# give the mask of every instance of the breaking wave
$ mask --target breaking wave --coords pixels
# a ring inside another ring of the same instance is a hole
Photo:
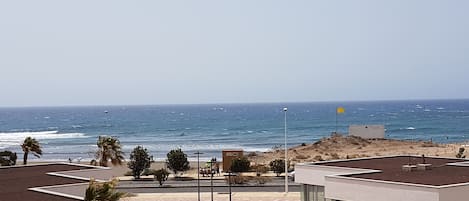
[[[82,133],[60,133],[57,131],[38,131],[36,132],[0,132],[0,147],[4,148],[9,146],[18,145],[27,137],[31,137],[36,139],[39,140],[62,139],[81,138],[85,138],[89,137]]]

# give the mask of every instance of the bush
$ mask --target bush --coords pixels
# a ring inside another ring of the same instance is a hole
[[[337,153],[333,153],[329,156],[331,156],[331,159],[336,160],[336,159],[340,159],[340,157]]]
[[[187,157],[187,155],[179,148],[177,149],[171,150],[167,155],[167,162],[166,162],[169,169],[173,171],[176,176],[179,171],[185,171],[190,169],[189,163]]]
[[[254,177],[254,181],[255,180],[257,184],[262,185],[268,182],[272,181],[273,180],[269,177],[263,176],[256,176],[258,177]]]
[[[84,200],[87,201],[116,201],[120,200],[120,198],[124,197],[128,194],[121,192],[117,191],[116,188],[118,181],[117,179],[113,179],[112,181],[100,183],[97,182],[93,179],[91,179],[88,187],[85,192],[85,195]]]
[[[150,168],[151,162],[151,158],[147,150],[141,146],[136,146],[130,155],[130,163],[129,161],[128,166],[132,171],[132,175],[133,175],[135,179],[139,179],[142,172],[146,169]]]
[[[270,162],[269,164],[271,168],[271,169],[275,174],[276,172],[277,177],[280,176],[281,173],[285,172],[285,160],[280,159],[276,159],[276,160]]]
[[[321,155],[316,155],[313,159],[316,161],[324,161],[324,160]]]
[[[160,168],[162,169],[153,171],[154,179],[158,181],[160,186],[162,186],[164,182],[168,179],[169,173],[166,169]]]
[[[250,165],[250,161],[245,157],[240,157],[242,158],[237,158],[232,160],[232,163],[230,168],[231,172],[245,172],[249,171]]]
[[[146,168],[148,169],[144,169],[142,173],[140,174],[144,176],[153,175],[154,171],[157,171],[152,169]]]
[[[241,175],[236,175],[238,176],[231,176],[230,180],[228,176],[225,176],[225,182],[228,183],[230,182],[232,184],[244,184],[248,182],[249,182],[249,178]]]
[[[3,151],[1,152],[0,153],[0,165],[3,166],[12,166],[16,165],[17,156],[16,153],[9,151]]]
[[[308,159],[309,157],[305,155],[299,154],[294,158],[300,160]]]
[[[456,154],[456,158],[464,158],[467,156],[464,155],[465,149],[466,148],[460,147],[458,153]]]
[[[264,174],[268,172],[269,171],[269,167],[266,167],[268,166],[262,164],[258,164],[258,165],[251,166],[250,169],[252,171],[254,171],[260,174]]]

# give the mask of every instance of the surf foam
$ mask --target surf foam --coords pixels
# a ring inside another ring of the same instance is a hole
[[[38,131],[36,132],[4,132],[0,133],[0,147],[4,147],[3,148],[15,145],[19,145],[26,137],[30,137],[34,138],[38,140],[62,139],[79,138],[85,138],[89,137],[82,133],[60,133],[57,131]]]

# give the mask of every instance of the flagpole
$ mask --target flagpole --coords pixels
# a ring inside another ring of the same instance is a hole
[[[335,118],[336,121],[335,130],[336,135],[338,131],[338,115],[342,113],[344,113],[344,111],[345,111],[343,107],[337,107],[336,110],[336,118],[335,116],[336,120]]]
[[[338,108],[336,108],[336,112],[335,119],[336,120],[335,123],[335,134],[337,134],[338,120],[338,111],[337,113]]]

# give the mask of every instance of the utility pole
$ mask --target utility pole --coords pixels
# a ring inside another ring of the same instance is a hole
[[[198,201],[200,201],[200,169],[199,164],[200,166],[199,156],[204,153],[201,152],[199,151],[195,152],[197,153],[193,153],[197,155],[197,175],[198,173],[197,182],[198,197]]]
[[[287,110],[289,110],[285,107],[283,110],[285,115],[284,118],[284,122],[285,144],[285,192],[287,195],[288,191],[288,159],[288,155],[287,138]]]
[[[224,176],[228,176],[229,180],[228,178],[229,186],[229,201],[232,201],[232,196],[231,181],[232,183],[231,179],[231,176],[235,176],[237,174],[232,174],[232,173],[230,170],[227,175],[226,173]]]

